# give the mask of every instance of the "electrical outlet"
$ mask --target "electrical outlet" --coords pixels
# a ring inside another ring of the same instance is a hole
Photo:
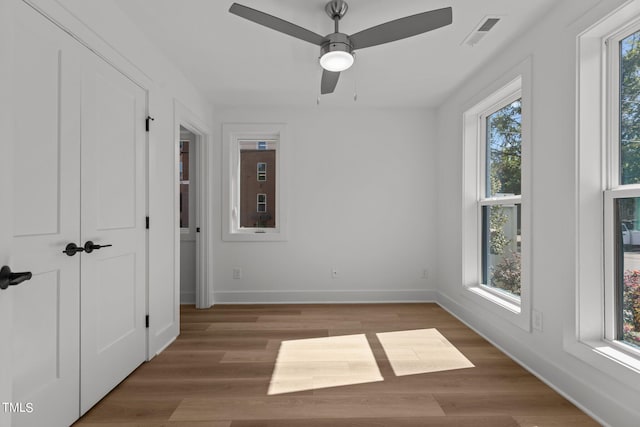
[[[331,269],[332,278],[334,278],[335,279],[339,277],[339,273],[337,269],[335,267]]]
[[[538,331],[542,331],[543,329],[543,317],[542,312],[539,311],[534,309],[532,312],[533,316],[533,328]]]
[[[233,279],[241,279],[242,277],[242,270],[239,268],[234,268],[233,271]]]

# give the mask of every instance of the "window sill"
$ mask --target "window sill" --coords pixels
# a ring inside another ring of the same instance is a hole
[[[486,289],[481,284],[480,286],[474,287],[469,288],[469,291],[473,292],[482,297],[516,314],[520,314],[521,310],[519,303],[509,301],[505,298],[503,298]]]
[[[631,388],[640,391],[640,358],[635,357],[628,353],[617,348],[609,342],[602,340],[588,340],[580,341],[574,338],[566,341],[564,347],[566,351],[582,361]]]
[[[231,232],[225,232],[223,236],[223,241],[241,241],[245,242],[256,241],[260,242],[263,241],[270,241],[274,242],[281,241],[288,241],[286,234],[281,230],[274,229],[269,230],[263,229],[246,229],[246,230]]]
[[[528,332],[531,332],[531,320],[528,310],[520,304],[512,302],[493,293],[487,290],[480,284],[475,286],[466,286],[463,294],[466,298],[472,300],[474,304],[479,306],[491,313]]]

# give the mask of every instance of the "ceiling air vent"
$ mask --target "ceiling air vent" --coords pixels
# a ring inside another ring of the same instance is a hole
[[[466,37],[462,44],[473,46],[480,42],[480,41],[502,18],[498,16],[485,16],[480,22],[478,26]]]

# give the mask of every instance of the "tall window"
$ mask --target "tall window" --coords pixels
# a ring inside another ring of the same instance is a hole
[[[518,92],[480,116],[484,130],[480,142],[484,155],[481,180],[484,191],[479,200],[479,208],[482,226],[482,284],[511,297],[519,297],[521,290],[521,216],[520,212],[521,200],[521,167],[522,145],[521,122],[521,99],[511,99],[519,96]]]
[[[573,355],[630,387],[636,387],[640,379],[640,327],[639,308],[640,264],[636,261],[640,256],[640,2],[628,2],[590,27],[578,36],[577,79],[577,166],[576,245],[575,261],[576,265],[576,316],[569,316],[570,324],[563,342],[565,349]]]
[[[463,185],[462,226],[463,284],[469,292],[465,294],[488,310],[527,330],[531,328],[531,304],[528,272],[530,263],[530,219],[529,195],[530,181],[526,172],[530,169],[529,138],[530,118],[526,115],[529,110],[531,91],[530,85],[531,63],[528,59],[513,70],[519,74],[514,79],[488,94],[464,113],[463,132]]]
[[[612,73],[610,81],[611,100],[610,105],[610,128],[609,149],[610,153],[609,180],[605,194],[605,257],[608,261],[607,265],[606,284],[608,299],[605,310],[606,322],[609,324],[607,338],[618,341],[640,350],[640,184],[640,121],[640,32],[637,28],[620,34],[608,41]]]

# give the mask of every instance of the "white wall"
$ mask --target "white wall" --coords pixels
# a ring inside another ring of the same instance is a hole
[[[535,27],[490,61],[451,96],[437,111],[438,171],[437,256],[437,280],[440,303],[603,421],[614,426],[637,426],[640,419],[638,408],[640,393],[613,380],[606,374],[574,358],[563,350],[563,333],[572,333],[563,326],[571,323],[575,304],[575,264],[576,170],[575,132],[576,38],[578,34],[623,2],[619,0],[587,1],[581,0],[567,0],[562,2]],[[532,57],[532,158],[533,178],[532,201],[533,252],[532,261],[532,307],[543,313],[543,331],[527,332],[502,320],[474,304],[463,296],[461,270],[462,238],[461,233],[462,167],[462,115],[477,94],[527,57]]]
[[[289,173],[289,237],[287,242],[222,242],[221,237],[222,226],[218,219],[213,254],[216,303],[235,302],[415,301],[433,299],[434,275],[427,279],[422,277],[424,268],[435,272],[436,238],[434,115],[431,110],[351,109],[314,107],[305,108],[216,108],[214,119],[217,136],[216,159],[216,175],[221,182],[221,148],[219,138],[222,123],[287,122],[292,164]],[[222,201],[217,193],[215,217],[221,218]],[[233,280],[232,269],[242,268],[242,279]],[[339,271],[339,277],[334,279],[330,273],[333,266]]]

